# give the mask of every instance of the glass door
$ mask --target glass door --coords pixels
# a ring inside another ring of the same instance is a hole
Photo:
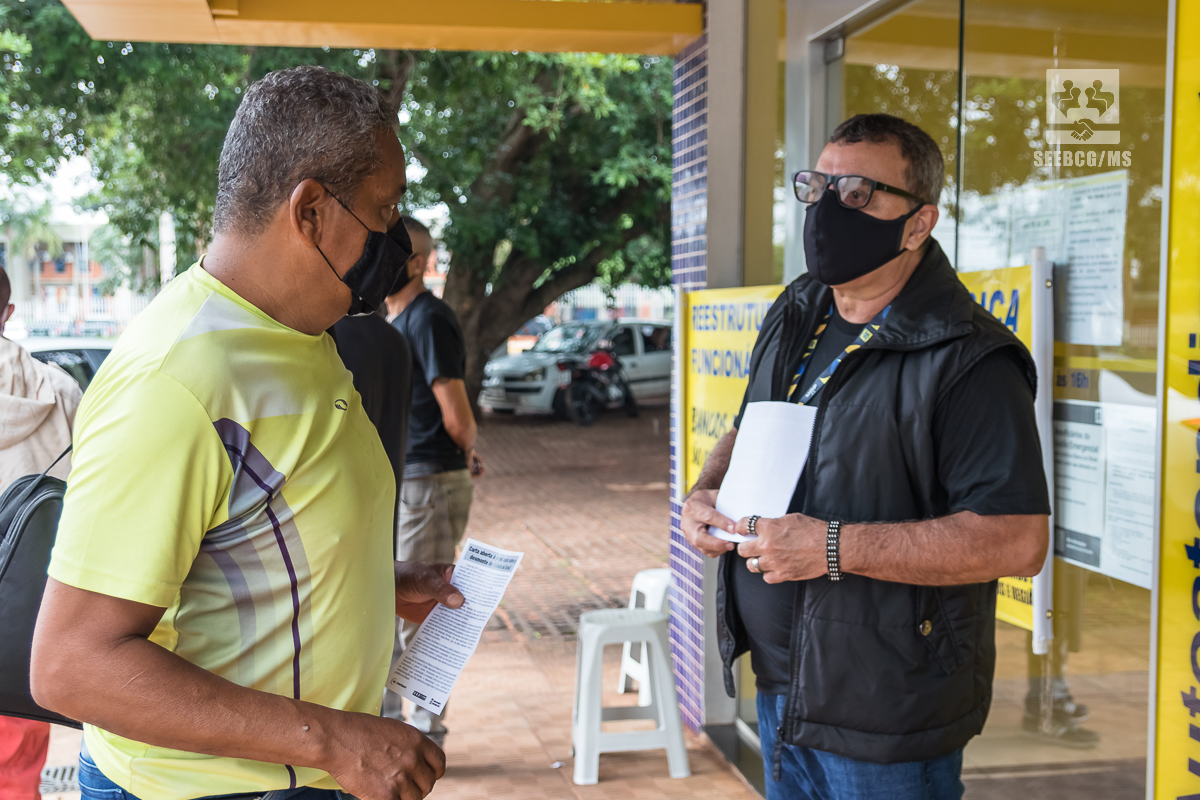
[[[960,272],[1029,264],[1038,246],[1054,264],[1055,304],[1054,418],[1056,494],[1054,644],[1046,657],[1033,656],[1029,632],[1004,622],[997,622],[997,662],[992,709],[986,729],[966,750],[967,796],[1064,797],[1143,798],[1145,791],[1156,420],[1156,341],[1162,220],[1167,0],[1131,4],[1112,0],[919,0],[844,39],[843,55],[826,73],[840,118],[873,111],[895,114],[923,127],[941,145],[948,169],[936,237]]]

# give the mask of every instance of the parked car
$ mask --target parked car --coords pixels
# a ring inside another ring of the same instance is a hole
[[[29,351],[33,357],[44,363],[55,363],[72,375],[84,391],[112,348],[115,342],[93,338],[57,338],[33,336],[23,339],[19,343]]]
[[[601,340],[611,342],[611,352],[618,357],[634,398],[639,401],[669,395],[672,353],[670,322],[660,320],[622,319],[617,321],[582,321],[566,323],[543,333],[531,348],[517,355],[493,357],[485,367],[484,387],[479,397],[479,405],[486,410],[503,413],[555,413],[568,418],[567,400],[573,365],[578,358],[595,352]]]
[[[516,355],[527,350],[532,347],[540,336],[554,327],[553,321],[544,315],[540,315],[521,326],[506,342],[507,355]]]

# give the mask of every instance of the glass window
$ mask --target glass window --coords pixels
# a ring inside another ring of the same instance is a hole
[[[94,373],[92,366],[81,351],[71,350],[49,351],[33,352],[32,355],[38,360],[48,364],[56,364],[67,372],[75,379],[82,389],[86,389]]]
[[[564,353],[579,354],[588,352],[599,335],[602,329],[595,324],[577,323],[568,323],[554,328],[542,335],[530,349],[534,352]]]
[[[1017,0],[964,0],[963,99],[957,265],[962,271],[1029,264],[1037,246],[1054,265],[1055,288],[1054,427],[1056,446],[1054,639],[1049,656],[1033,656],[1028,633],[1002,622],[997,625],[996,696],[1018,704],[1020,715],[999,711],[967,753],[982,767],[1041,763],[1054,772],[1107,762],[1111,780],[1140,798],[1145,790],[1151,563],[1153,553],[1156,343],[1162,214],[1167,12],[1166,0],[1138,3],[1092,0],[1085,16],[1058,3],[1031,4]],[[1014,750],[1011,735],[1025,732],[1028,744]]]
[[[643,345],[643,352],[648,354],[654,352],[671,351],[671,328],[664,326],[653,326],[647,325],[640,328]]]
[[[632,356],[636,354],[636,347],[633,331],[627,327],[620,327],[615,330],[612,336],[613,350],[617,356]]]
[[[830,86],[830,95],[842,97],[841,109],[832,103],[835,119],[826,120],[829,134],[841,120],[862,113],[888,113],[902,118],[926,130],[940,146],[946,164],[945,183],[939,205],[941,214],[933,235],[955,264],[955,208],[957,188],[958,131],[957,108],[959,76],[959,0],[918,0],[882,22],[846,39],[844,55],[838,68],[831,69],[829,74],[842,82],[842,87]]]

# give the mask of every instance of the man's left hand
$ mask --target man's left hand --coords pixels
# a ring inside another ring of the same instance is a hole
[[[738,545],[738,554],[748,559],[758,558],[756,572],[761,572],[766,583],[777,583],[812,579],[827,573],[826,547],[826,523],[800,514],[792,514],[776,519],[758,518],[755,527],[757,538]],[[737,534],[749,535],[748,517],[738,521]],[[756,562],[748,561],[748,567]]]
[[[394,562],[396,615],[413,623],[421,623],[439,602],[453,609],[460,608],[466,599],[450,582],[453,570],[453,564],[434,564],[411,562]]]
[[[475,448],[471,448],[466,454],[466,458],[470,475],[474,478],[482,477],[485,471],[484,463]]]

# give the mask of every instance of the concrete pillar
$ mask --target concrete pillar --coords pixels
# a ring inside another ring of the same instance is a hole
[[[778,127],[780,66],[779,59],[781,4],[779,0],[746,0],[744,148],[743,263],[742,285],[765,285],[779,282],[774,271],[773,232],[776,140]]]
[[[707,3],[708,73],[708,94],[707,289],[743,286],[743,254],[745,199],[745,164],[746,52],[747,0],[719,0]]]

